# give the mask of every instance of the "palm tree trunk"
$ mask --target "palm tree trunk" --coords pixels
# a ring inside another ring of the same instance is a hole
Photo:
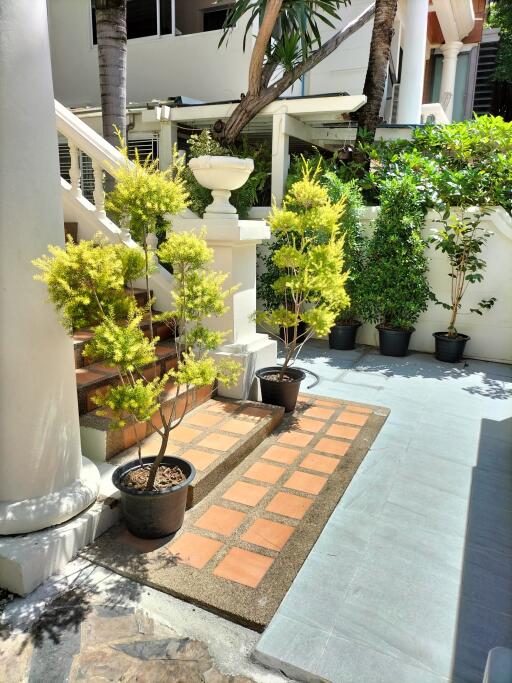
[[[115,146],[119,143],[114,127],[119,128],[124,139],[126,132],[126,68],[127,46],[127,29],[126,22],[127,0],[96,0],[96,21],[99,73],[101,97],[103,135],[106,140]]]
[[[367,98],[367,102],[358,113],[358,141],[362,134],[363,130],[370,134],[370,139],[365,136],[365,140],[373,141],[379,120],[379,114],[385,87],[390,56],[391,43],[393,35],[393,26],[397,10],[397,0],[375,0],[375,13],[368,64],[363,93]]]

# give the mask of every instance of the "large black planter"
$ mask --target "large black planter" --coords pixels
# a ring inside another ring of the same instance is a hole
[[[339,350],[353,350],[355,346],[357,331],[361,325],[360,321],[352,324],[336,324],[331,330],[329,334],[329,345],[330,349]]]
[[[274,375],[283,369],[279,366],[271,366],[259,369],[255,374],[259,378],[263,403],[272,405],[283,406],[286,412],[291,412],[295,409],[301,381],[305,378],[305,374],[302,370],[295,368],[287,368],[284,373],[288,380],[286,381],[278,381],[271,379],[267,379],[267,375]]]
[[[158,491],[139,491],[123,485],[122,480],[128,472],[139,468],[139,460],[134,460],[116,469],[113,474],[112,481],[121,493],[121,504],[126,525],[131,533],[142,538],[160,538],[174,533],[182,526],[185,513],[188,486],[194,478],[196,473],[193,465],[187,461],[178,457],[168,456],[163,458],[162,465],[179,467],[187,478],[176,486]],[[143,464],[153,464],[155,456],[142,458]]]
[[[308,327],[305,322],[301,321],[297,324],[297,342],[300,343],[303,341],[308,329]],[[294,326],[286,328],[282,327],[279,328],[279,334],[280,338],[284,340],[285,336],[285,329],[288,329],[288,340],[292,339],[294,332]]]
[[[379,326],[377,328],[379,332],[379,350],[382,355],[398,357],[402,357],[407,355],[410,338],[414,329],[407,330],[402,330],[390,329]]]
[[[459,333],[456,337],[449,337],[447,332],[437,332],[433,334],[435,341],[435,355],[436,359],[443,362],[456,363],[461,362],[464,352],[465,346],[470,337]]]

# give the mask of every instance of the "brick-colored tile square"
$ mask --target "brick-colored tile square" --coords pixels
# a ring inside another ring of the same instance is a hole
[[[191,428],[181,423],[179,426],[172,430],[171,434],[170,439],[176,441],[183,443],[189,443],[204,433],[200,430]]]
[[[268,491],[269,488],[241,481],[237,481],[221,496],[226,500],[239,503],[253,507],[258,504]]]
[[[283,492],[279,492],[270,502],[265,509],[269,512],[299,520],[303,518],[304,515],[312,504],[314,500],[292,494]]]
[[[78,386],[85,385],[96,381],[105,376],[98,372],[94,372],[84,368],[79,368],[75,370],[76,382]]]
[[[202,569],[220,548],[224,545],[219,541],[195,534],[186,532],[170,545],[168,549],[169,554],[175,556],[178,563],[186,564],[197,569]]]
[[[323,438],[314,446],[314,450],[339,456],[345,455],[350,445],[349,443],[328,438]]]
[[[246,516],[245,513],[216,505],[212,505],[195,523],[196,527],[210,531],[225,536],[231,535],[240,525]]]
[[[225,452],[229,450],[238,442],[238,438],[222,434],[217,433],[215,432],[205,437],[198,445],[206,447]]]
[[[285,487],[297,490],[302,492],[316,495],[321,491],[327,480],[327,478],[322,476],[312,474],[300,471],[295,471],[284,484]]]
[[[288,431],[281,434],[278,439],[279,442],[294,446],[301,447],[307,446],[313,438],[313,434],[308,434],[302,433],[298,431]]]
[[[236,434],[245,435],[249,433],[254,427],[254,422],[247,420],[243,420],[239,418],[234,418],[224,422],[220,427],[223,431],[231,432]]]
[[[324,422],[317,420],[306,418],[301,416],[296,420],[297,427],[301,430],[309,432],[316,433],[324,426]]]
[[[227,554],[216,567],[212,573],[216,576],[221,577],[247,586],[253,588],[257,587],[272,564],[273,560],[272,558],[236,547],[230,549]]]
[[[356,413],[347,411],[343,411],[336,420],[339,422],[354,425],[362,426],[366,423],[368,419],[367,415],[360,413]]]
[[[244,477],[267,483],[274,484],[286,470],[286,468],[263,462],[256,462],[244,473]]]
[[[272,550],[280,551],[284,546],[294,532],[294,527],[286,524],[276,522],[261,518],[258,518],[241,537],[241,540]]]
[[[328,407],[332,407],[336,408],[340,406],[340,404],[333,401],[330,401],[322,399],[318,399],[314,402],[318,405]]]
[[[230,414],[234,412],[239,408],[237,404],[212,399],[205,404],[205,409],[215,412],[223,414]]]
[[[198,471],[204,471],[214,462],[220,457],[220,455],[202,450],[198,449],[189,449],[179,456],[191,462]]]
[[[254,420],[259,420],[271,414],[271,411],[267,409],[254,406],[246,406],[239,414],[247,418],[251,418]]]
[[[330,419],[334,415],[334,410],[329,408],[321,407],[314,406],[309,408],[304,412],[304,416],[307,417],[316,418],[326,420]]]
[[[309,453],[300,464],[301,467],[309,469],[327,474],[331,474],[335,470],[339,463],[339,459],[334,458],[313,453]]]
[[[298,450],[293,449],[282,446],[277,445],[273,445],[260,457],[271,460],[285,464],[290,464],[295,461],[299,454]]]
[[[222,419],[222,415],[207,412],[203,410],[200,410],[193,415],[187,416],[186,420],[188,424],[195,425],[206,429],[213,426],[217,425]]]
[[[327,431],[327,435],[335,437],[340,438],[351,440],[355,439],[359,433],[360,429],[359,427],[355,427],[342,424],[332,424]]]
[[[358,412],[364,414],[370,414],[373,412],[372,409],[364,406],[353,405],[351,404],[346,406],[346,410],[353,412]]]

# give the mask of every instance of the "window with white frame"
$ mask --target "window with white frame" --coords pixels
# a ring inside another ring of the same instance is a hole
[[[172,34],[172,0],[127,0],[127,39]],[[91,0],[92,27],[93,37],[93,44],[97,44],[95,6],[95,0]]]

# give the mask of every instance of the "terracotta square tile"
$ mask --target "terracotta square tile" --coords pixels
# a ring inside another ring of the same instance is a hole
[[[299,456],[299,451],[294,449],[289,448],[277,445],[272,445],[261,457],[265,459],[268,459],[285,464],[290,464]]]
[[[215,412],[220,413],[229,414],[234,412],[238,409],[238,405],[234,403],[224,402],[224,401],[212,399],[205,404],[205,409]]]
[[[77,331],[73,333],[73,338],[75,342],[79,341],[78,342],[90,340],[94,334],[90,331],[86,330],[81,330],[83,331]]]
[[[224,536],[228,536],[240,526],[246,516],[245,513],[220,506],[213,505],[195,522],[195,526]]]
[[[104,377],[104,375],[98,372],[95,372],[88,369],[83,368],[79,368],[75,370],[76,383],[79,386],[85,385],[96,381]]]
[[[348,442],[345,442],[327,438],[323,438],[314,446],[314,450],[339,456],[345,455],[350,445]]]
[[[299,520],[303,518],[304,515],[312,504],[314,500],[299,496],[283,492],[279,492],[270,502],[267,506],[266,511]]]
[[[254,406],[247,406],[238,414],[247,418],[251,418],[259,420],[271,414],[271,411],[267,409]]]
[[[254,423],[248,420],[244,420],[239,418],[233,418],[226,421],[219,427],[224,431],[231,432],[236,434],[245,435],[249,433],[254,427]]]
[[[241,540],[272,550],[280,551],[292,535],[295,529],[290,525],[279,523],[262,518],[258,518],[241,537]]]
[[[347,439],[352,440],[358,436],[360,429],[359,427],[348,426],[343,424],[332,424],[327,431],[327,435],[335,437]]]
[[[302,492],[316,495],[321,491],[327,480],[327,478],[322,476],[312,474],[300,471],[295,471],[284,484],[285,487],[297,490]]]
[[[199,436],[200,436],[204,433],[200,430],[191,428],[183,424],[181,424],[171,431],[170,440],[176,441],[184,443],[189,443]]]
[[[308,408],[304,413],[305,417],[317,418],[321,419],[326,420],[330,419],[334,413],[334,410],[329,408],[319,407],[313,406],[315,407]]]
[[[250,506],[252,507],[258,504],[268,491],[269,488],[241,481],[237,481],[223,494],[222,498],[235,502]]]
[[[263,462],[256,462],[242,475],[245,477],[267,483],[274,484],[286,470],[286,468]]]
[[[302,433],[298,431],[289,431],[281,434],[277,440],[281,443],[285,443],[294,446],[303,447],[308,445],[313,438],[313,434],[308,434]]]
[[[110,376],[117,375],[117,371],[114,366],[109,365],[102,363],[94,363],[94,371],[104,376]]]
[[[328,474],[332,473],[335,470],[339,463],[339,459],[334,458],[313,453],[309,453],[300,464],[301,467]]]
[[[339,422],[346,423],[348,424],[362,426],[367,422],[368,416],[364,414],[360,413],[354,413],[347,411],[343,411],[336,420]]]
[[[171,354],[170,353],[174,351],[174,349],[170,347],[158,344],[155,347],[155,354],[159,357],[167,356]]]
[[[309,432],[316,433],[324,426],[324,422],[318,420],[310,419],[301,416],[296,420],[297,427],[301,430]]]
[[[327,407],[332,407],[336,408],[340,407],[340,404],[336,402],[322,399],[317,399],[314,404]]]
[[[202,569],[219,549],[224,545],[219,541],[195,534],[186,532],[170,545],[167,550],[168,553],[175,556],[178,563],[189,565],[197,569]]]
[[[124,447],[128,448],[137,443],[137,440],[141,441],[145,438],[147,430],[147,422],[139,422],[127,428],[123,429],[122,434]],[[157,450],[155,451],[153,446],[153,451],[151,455],[159,453],[160,442],[157,442]]]
[[[220,457],[219,454],[212,453],[198,449],[190,449],[179,455],[184,459],[190,461],[198,471],[204,471],[214,462]]]
[[[213,571],[214,575],[248,586],[255,589],[259,584],[273,562],[272,558],[233,546]]]
[[[374,411],[372,409],[364,406],[353,405],[351,404],[346,406],[346,410],[353,412],[357,412],[365,414],[370,414]]]
[[[222,434],[216,432],[210,434],[203,439],[198,445],[221,451],[227,451],[231,449],[239,440],[238,438]]]
[[[186,417],[186,421],[188,425],[189,424],[204,428],[205,430],[210,427],[214,426],[219,423],[222,419],[222,415],[220,415],[204,411],[205,410],[200,410],[194,414]]]

